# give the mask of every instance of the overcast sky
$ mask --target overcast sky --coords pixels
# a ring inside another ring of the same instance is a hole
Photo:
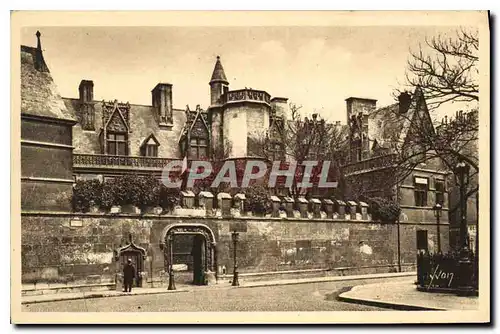
[[[173,107],[184,109],[187,103],[192,109],[199,103],[203,109],[208,107],[210,97],[208,83],[218,54],[220,56],[231,89],[249,88],[265,90],[273,96],[288,97],[290,101],[302,105],[304,113],[318,112],[330,120],[339,120],[345,123],[345,99],[354,96],[377,99],[378,107],[394,103],[391,92],[404,81],[405,66],[410,48],[416,48],[428,36],[452,33],[457,27],[405,27],[192,27],[39,27],[45,59],[63,97],[78,97],[78,86],[81,79],[94,80],[94,99],[117,100],[138,104],[151,105],[151,91],[158,82],[167,82],[173,84]],[[25,28],[22,32],[22,44],[36,46],[35,28]],[[457,108],[453,106],[439,113],[444,113]]]

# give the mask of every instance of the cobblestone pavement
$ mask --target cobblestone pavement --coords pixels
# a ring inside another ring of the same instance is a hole
[[[186,312],[193,311],[356,311],[385,310],[385,309],[369,306],[346,303],[336,300],[336,296],[346,288],[356,285],[388,281],[388,279],[369,279],[361,280],[277,286],[243,288],[225,288],[193,287],[190,291],[186,292],[169,294],[139,295],[123,297],[114,297],[61,301],[22,305],[23,312],[35,311],[64,312],[157,312],[182,311]],[[389,279],[396,281],[406,278]]]

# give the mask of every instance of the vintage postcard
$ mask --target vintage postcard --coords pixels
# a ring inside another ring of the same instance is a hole
[[[34,12],[15,11],[11,14],[12,134],[12,246],[11,320],[15,323],[334,323],[484,323],[490,321],[490,209],[489,205],[490,53],[489,13],[485,11],[394,12]]]

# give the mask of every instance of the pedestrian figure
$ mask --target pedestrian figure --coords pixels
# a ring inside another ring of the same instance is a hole
[[[124,285],[124,292],[131,292],[134,276],[135,278],[135,269],[132,263],[132,259],[128,259],[126,264],[123,269]]]

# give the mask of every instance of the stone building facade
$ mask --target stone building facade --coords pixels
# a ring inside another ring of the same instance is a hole
[[[72,159],[73,155],[72,128],[76,121],[75,117],[67,110],[54,82],[43,56],[39,32],[37,32],[37,47],[21,46],[20,54],[21,58],[21,191],[22,202],[20,207],[25,211],[58,211],[67,212],[73,208],[71,203],[73,179]]]
[[[434,131],[432,123],[423,94],[418,88],[413,94],[401,93],[398,103],[377,109],[376,100],[352,97],[346,100],[349,131],[349,156],[350,162],[343,167],[343,174],[345,178],[347,196],[360,199],[378,197],[391,199],[398,202],[402,210],[400,222],[425,223],[435,223],[436,219],[433,208],[436,203],[442,204],[442,211],[441,222],[448,223],[448,204],[449,172],[441,160],[437,158],[429,158],[425,162],[410,166],[409,158],[404,164],[401,157],[411,155],[414,136],[421,135],[416,131]],[[432,251],[436,251],[436,245],[431,242],[429,247]]]
[[[106,178],[126,173],[159,174],[167,162],[187,156],[191,159],[207,157],[221,145],[231,158],[249,157],[249,138],[285,120],[288,112],[286,98],[273,98],[265,91],[247,89],[231,91],[219,57],[210,81],[211,104],[207,110],[200,108],[174,109],[172,84],[160,83],[152,91],[152,104],[147,106],[113,101],[95,101],[92,80],[81,80],[78,98],[62,98],[58,93],[42,54],[39,34],[37,48],[21,46],[22,190],[21,242],[22,278],[24,283],[43,282],[116,285],[124,256],[133,258],[146,282],[152,279],[165,283],[172,265],[190,265],[194,235],[202,237],[204,271],[215,273],[216,279],[227,279],[233,264],[231,235],[236,221],[246,228],[241,232],[238,253],[240,271],[244,274],[257,274],[270,271],[278,274],[297,270],[296,275],[314,270],[336,274],[404,270],[412,270],[415,259],[415,230],[429,225],[429,240],[435,240],[437,233],[428,215],[431,198],[423,206],[416,208],[411,204],[416,178],[428,178],[428,185],[441,176],[438,171],[421,168],[403,189],[409,203],[405,211],[408,218],[401,225],[373,220],[362,203],[313,199],[309,202],[302,198],[296,212],[289,199],[282,203],[276,196],[271,197],[272,215],[253,217],[240,209],[224,212],[232,205],[222,205],[216,210],[209,210],[208,201],[232,201],[231,196],[216,198],[200,193],[203,198],[195,206],[191,203],[168,213],[116,213],[102,212],[74,213],[71,207],[72,186],[75,178]],[[374,102],[367,100],[350,100],[349,115],[361,118],[361,138],[371,130],[364,122],[370,116],[365,107],[374,109]],[[363,166],[371,164],[370,150],[374,146],[361,143],[361,160],[345,167],[349,177],[354,174],[369,175]],[[444,245],[447,237],[447,226],[443,226],[440,234]],[[370,254],[361,251],[360,244],[371,248]],[[170,258],[170,242],[175,256]]]
[[[62,99],[67,110],[78,122],[73,128],[74,166],[75,175],[82,178],[103,177],[130,172],[141,174],[148,173],[160,174],[162,169],[170,160],[182,160],[185,156],[190,160],[211,158],[216,150],[225,152],[224,156],[218,158],[248,158],[248,138],[260,135],[267,131],[276,118],[285,117],[287,110],[287,98],[273,98],[265,91],[249,89],[231,91],[220,58],[218,56],[210,82],[211,102],[207,110],[203,110],[198,104],[193,110],[188,106],[184,109],[174,108],[173,85],[169,83],[159,83],[152,90],[152,104],[146,106],[115,101],[94,101],[94,82],[90,80],[82,80],[79,86],[79,95],[76,99],[66,97]]]

